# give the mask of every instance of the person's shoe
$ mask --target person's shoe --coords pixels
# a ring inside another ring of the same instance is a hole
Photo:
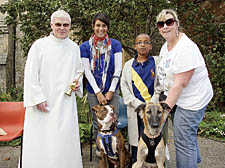
[[[97,147],[96,151],[96,155],[97,157],[101,157],[101,153],[99,149]]]

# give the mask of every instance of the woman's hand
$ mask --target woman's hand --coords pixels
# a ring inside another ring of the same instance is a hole
[[[108,104],[107,103],[107,101],[104,95],[100,92],[96,93],[96,94],[99,104],[104,105]]]
[[[109,91],[105,94],[105,97],[107,101],[111,101],[113,97],[114,93],[115,92]]]

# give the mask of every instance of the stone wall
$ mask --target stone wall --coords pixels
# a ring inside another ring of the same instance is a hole
[[[5,23],[5,19],[6,15],[3,15],[1,12],[0,15],[0,57],[0,90],[3,90],[3,92],[6,88],[6,63],[8,51],[8,32],[7,27]],[[22,36],[22,34],[19,30],[19,26],[18,25],[16,32],[16,38],[17,36],[16,45],[16,49],[15,54],[16,54],[15,58],[16,80],[16,87],[23,87],[24,73],[24,67],[26,59],[23,55],[20,45],[20,40]],[[0,0],[0,5],[7,2],[7,0]]]
[[[16,44],[16,87],[23,87],[24,75],[24,70],[26,59],[26,58],[23,53],[20,45],[20,40],[22,36],[22,32],[20,31],[19,30],[20,25],[19,27],[18,25],[16,33],[17,37]]]
[[[1,13],[0,14],[0,89],[3,90],[1,89],[5,90],[6,86],[6,64],[8,48],[8,32],[7,27],[4,22],[5,22],[4,20],[6,16]],[[1,5],[6,2],[8,1],[4,0],[0,0],[0,5]]]

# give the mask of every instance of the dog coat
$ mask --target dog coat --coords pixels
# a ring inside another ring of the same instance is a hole
[[[162,133],[159,133],[161,134],[157,137],[153,139],[148,138],[143,132],[142,137],[143,141],[144,141],[148,148],[148,154],[145,161],[148,163],[156,163],[155,156],[155,150],[160,141],[162,137]],[[156,145],[152,146],[150,145],[150,141],[154,141],[154,144]]]

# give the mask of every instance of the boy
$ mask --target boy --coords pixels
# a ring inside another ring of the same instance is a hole
[[[136,38],[134,47],[137,51],[137,55],[133,58],[126,62],[124,66],[121,78],[121,88],[124,100],[124,102],[127,106],[128,126],[128,130],[129,144],[131,145],[132,157],[132,163],[136,162],[137,158],[137,152],[138,140],[144,129],[143,121],[141,120],[139,116],[135,111],[135,110],[140,104],[149,102],[154,93],[155,73],[156,65],[158,61],[158,57],[154,57],[149,55],[150,50],[152,50],[152,46],[150,36],[146,34],[139,34]]]

